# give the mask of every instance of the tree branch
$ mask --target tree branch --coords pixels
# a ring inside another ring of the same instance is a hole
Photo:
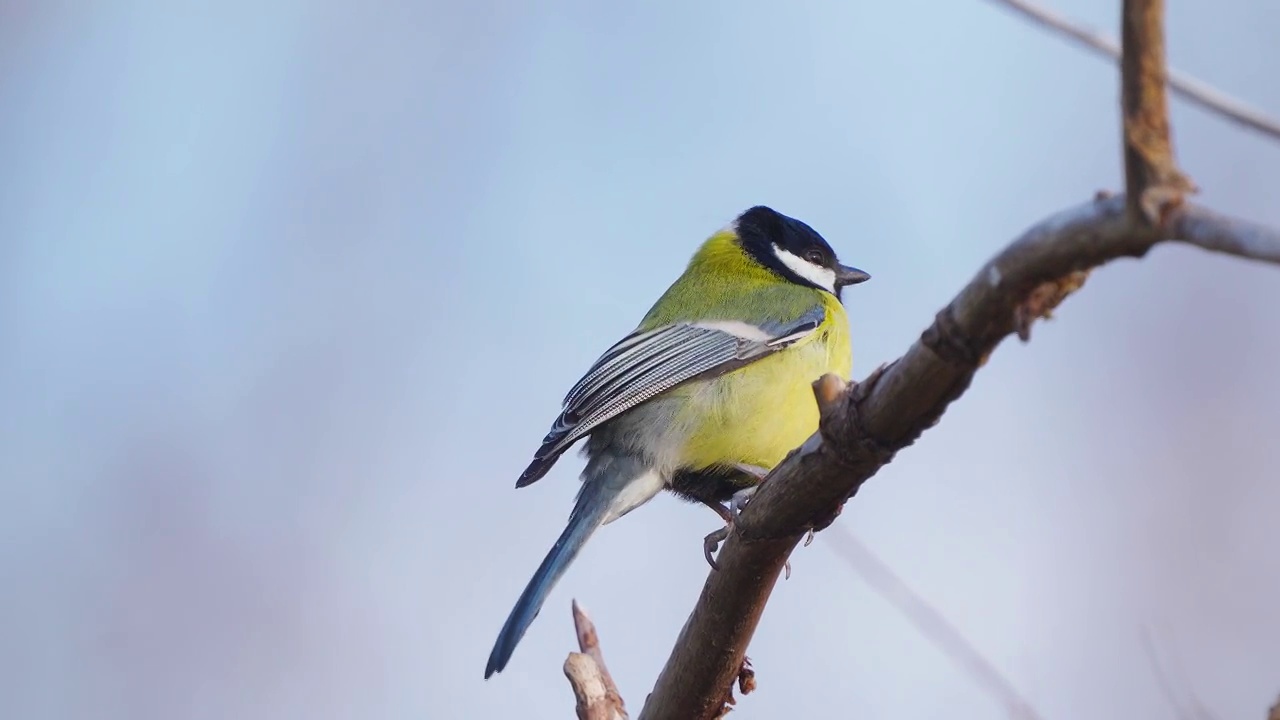
[[[785,561],[808,528],[824,529],[866,480],[939,420],[949,404],[963,394],[979,367],[1004,338],[1018,329],[1020,317],[1045,315],[1057,302],[1040,303],[1029,311],[1027,302],[1045,294],[1059,302],[1080,283],[1079,273],[1120,257],[1142,257],[1158,242],[1174,239],[1209,250],[1280,264],[1280,231],[1224,217],[1190,204],[1173,211],[1163,230],[1135,226],[1127,212],[1125,196],[1117,194],[1067,210],[1038,223],[986,264],[901,359],[877,370],[861,383],[843,389],[829,376],[815,384],[822,416],[820,430],[771,472],[736,521],[703,590],[639,718],[713,718],[743,659],[749,642]]]
[[[1162,0],[1126,0],[1122,25],[1125,47],[1122,75],[1127,186],[1133,195],[1104,196],[1041,221],[986,264],[902,357],[854,386],[828,375],[813,383],[820,414],[819,430],[774,469],[739,516],[696,605],[640,715],[641,720],[718,717],[723,710],[726,693],[743,665],[746,648],[787,558],[806,530],[827,528],[862,484],[942,417],[949,404],[961,396],[996,345],[1013,332],[1028,340],[1030,326],[1082,285],[1089,270],[1120,257],[1142,257],[1157,243],[1174,239],[1209,250],[1280,264],[1280,232],[1213,213],[1182,200],[1192,186],[1174,164],[1164,92]]]
[[[1170,679],[1156,649],[1151,633],[1147,628],[1143,628],[1141,635],[1142,644],[1152,668],[1156,681],[1178,720],[1215,720],[1214,714],[1205,707],[1196,695],[1189,680],[1183,673],[1179,672],[1176,680]],[[1185,691],[1180,694],[1179,689]]]
[[[575,709],[578,720],[626,720],[627,715],[623,714],[611,703],[607,687],[599,668],[591,656],[583,653],[570,653],[563,666],[564,673],[569,680],[576,699]]]
[[[1123,50],[1121,62],[1123,133],[1126,187],[1132,217],[1137,221],[1157,224],[1162,222],[1168,210],[1181,204],[1184,193],[1195,190],[1192,183],[1177,169],[1173,152],[1165,89],[1165,58],[1163,20],[1163,0],[1128,0],[1123,4],[1122,17]]]
[[[1173,69],[1167,69],[1166,78],[1169,88],[1184,99],[1214,114],[1275,139],[1280,139],[1280,121],[1218,90],[1209,84]],[[1051,11],[1027,0],[993,0],[1028,19],[1038,25],[1112,60],[1120,60],[1122,52],[1120,44],[1110,38],[1082,27]]]
[[[623,700],[605,664],[594,625],[586,613],[575,600],[572,604],[575,628],[580,652],[570,652],[564,664],[563,670],[570,683],[576,699],[576,712],[579,720],[629,720]]]

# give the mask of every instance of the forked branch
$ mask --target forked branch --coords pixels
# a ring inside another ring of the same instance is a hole
[[[1193,188],[1174,163],[1164,92],[1162,0],[1126,0],[1122,26],[1126,52],[1122,70],[1127,186],[1133,195],[1102,196],[1039,222],[986,264],[902,357],[853,386],[828,375],[814,384],[821,417],[820,430],[771,472],[737,520],[712,572],[640,716],[642,720],[716,717],[723,709],[725,691],[736,678],[757,623],[790,552],[809,529],[825,529],[864,482],[941,418],[947,407],[964,393],[980,366],[1004,338],[1015,333],[1027,340],[1032,321],[1047,314],[1082,285],[1089,270],[1120,257],[1142,257],[1158,243],[1174,240],[1218,252],[1280,265],[1280,232],[1241,220],[1231,219],[1186,202],[1182,196]]]
[[[1280,232],[1185,204],[1169,218],[1165,230],[1135,226],[1127,210],[1125,195],[1094,200],[1041,221],[986,264],[901,359],[872,373],[865,381],[830,394],[834,377],[816,383],[822,415],[821,429],[771,473],[738,519],[717,560],[719,570],[711,573],[639,718],[713,718],[724,691],[736,677],[747,646],[784,563],[809,528],[823,529],[833,521],[845,501],[870,477],[939,420],[947,407],[967,389],[974,375],[998,344],[1033,318],[1043,316],[1081,284],[1082,273],[1119,257],[1140,257],[1161,241],[1176,240],[1210,250],[1280,265]]]

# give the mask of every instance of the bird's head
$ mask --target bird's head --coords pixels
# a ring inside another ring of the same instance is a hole
[[[745,252],[761,265],[787,280],[799,284],[814,287],[840,297],[843,287],[870,280],[870,275],[862,270],[841,264],[835,252],[822,236],[805,223],[782,214],[768,207],[755,206],[742,213],[734,223],[734,229]]]

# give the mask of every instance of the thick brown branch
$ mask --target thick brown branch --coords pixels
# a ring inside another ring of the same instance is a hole
[[[1175,166],[1166,96],[1165,57],[1163,24],[1164,0],[1124,0],[1122,14],[1122,34],[1123,50],[1121,65],[1123,132],[1126,186],[1132,217],[1155,225],[1163,222],[1169,211],[1180,205],[1184,193],[1194,188]]]
[[[1280,140],[1280,121],[1227,95],[1209,84],[1173,69],[1166,69],[1166,78],[1169,88],[1182,98],[1228,120]],[[1035,23],[1107,58],[1119,60],[1122,52],[1120,44],[1111,38],[1078,25],[1036,3],[1025,0],[993,0]]]
[[[1068,289],[1079,284],[1062,280],[1119,257],[1142,257],[1154,244],[1174,237],[1209,250],[1280,263],[1280,232],[1225,218],[1188,204],[1174,211],[1163,230],[1131,222],[1124,197],[1114,195],[1064,212],[1042,221],[985,265],[903,357],[834,398],[825,397],[830,383],[816,382],[822,416],[821,429],[774,470],[741,514],[718,559],[719,570],[712,572],[641,714],[641,719],[714,717],[741,666],[749,642],[779,574],[792,549],[809,528],[829,525],[847,498],[903,448],[938,421],[949,404],[963,393],[983,361],[1025,319],[1028,298],[1047,284]],[[1066,292],[1053,292],[1059,301]]]

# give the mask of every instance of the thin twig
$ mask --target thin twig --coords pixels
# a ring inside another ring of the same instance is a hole
[[[1230,96],[1202,81],[1173,69],[1169,69],[1166,77],[1169,88],[1176,94],[1192,103],[1226,119],[1276,139],[1280,139],[1280,121]],[[1035,3],[1024,0],[991,0],[1018,13],[1037,24],[1105,57],[1118,61],[1122,53],[1120,44],[1111,38],[1083,27]]]
[[[896,607],[900,613],[912,623],[920,634],[947,655],[977,683],[1004,705],[1010,718],[1017,720],[1040,720],[1041,716],[1004,675],[973,646],[950,621],[918,594],[849,530],[839,524],[833,524],[824,535],[837,554],[852,569],[878,594]]]
[[[1228,217],[1200,206],[1189,206],[1179,213],[1175,222],[1170,240],[1190,244],[1211,251],[1271,263],[1280,263],[1280,247],[1277,243],[1280,233],[1269,227],[1248,221]]]
[[[570,653],[563,666],[563,670],[570,683],[576,699],[576,712],[578,720],[626,720],[626,715],[621,713],[610,700],[607,687],[599,668],[592,657],[584,653]]]
[[[1130,213],[1135,222],[1159,225],[1165,221],[1171,210],[1180,206],[1186,193],[1194,191],[1194,186],[1178,169],[1175,161],[1167,106],[1165,77],[1164,0],[1124,0],[1122,14],[1123,50],[1121,64],[1122,96],[1121,100],[1126,188]]]
[[[1180,677],[1176,683],[1170,679],[1156,649],[1151,633],[1148,628],[1142,628],[1141,641],[1156,680],[1166,699],[1175,712],[1175,720],[1214,720],[1213,716],[1196,697],[1185,677]],[[1185,687],[1187,695],[1185,700],[1179,696],[1178,687]]]
[[[588,615],[574,599],[572,606],[576,634],[580,652],[571,652],[564,664],[564,673],[569,680],[576,699],[576,709],[579,720],[628,720],[624,702],[605,664],[596,630]]]

